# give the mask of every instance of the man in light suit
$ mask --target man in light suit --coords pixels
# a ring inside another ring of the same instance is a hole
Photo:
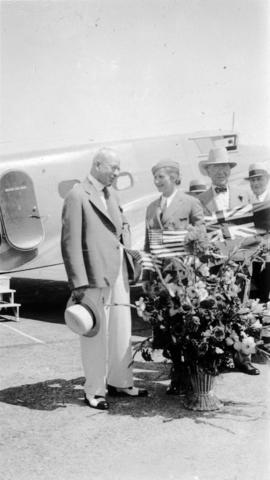
[[[269,166],[264,162],[257,162],[250,165],[248,175],[245,179],[249,182],[252,193],[252,203],[256,204],[260,203],[264,203],[268,210],[264,210],[260,215],[260,223],[262,223],[262,227],[267,229],[268,233],[265,238],[269,241],[269,233],[270,229],[269,220],[270,194],[270,179]],[[258,261],[254,261],[253,264],[251,281],[250,298],[259,298],[262,303],[269,302],[270,286],[270,262],[266,261],[265,263]]]
[[[241,190],[238,186],[229,185],[229,180],[231,169],[235,167],[236,163],[229,155],[225,147],[219,147],[210,150],[207,160],[203,160],[199,163],[199,167],[202,174],[210,177],[212,184],[210,188],[205,192],[201,193],[198,197],[203,206],[205,215],[210,215],[215,212],[223,210],[231,209],[237,206],[245,205],[250,202],[250,195],[245,190]],[[235,358],[238,368],[245,373],[252,375],[257,375],[261,372],[252,365],[249,358],[244,362]]]
[[[110,187],[119,174],[120,164],[116,153],[112,149],[105,148],[98,151],[94,157],[89,175],[83,182],[74,186],[65,199],[62,217],[62,236],[61,240],[62,254],[72,294],[73,303],[85,303],[94,304],[102,316],[99,330],[95,336],[80,336],[82,361],[86,380],[84,385],[85,395],[85,403],[90,407],[105,410],[110,407],[106,399],[106,382],[109,395],[117,396],[124,395],[135,397],[147,395],[147,391],[133,386],[131,342],[131,317],[130,308],[125,306],[105,307],[110,304],[129,304],[128,269],[132,269],[132,262],[127,256],[123,247],[123,242],[127,245],[129,234],[129,227],[124,217],[114,189]]]
[[[202,207],[199,201],[194,197],[180,191],[177,188],[180,183],[180,178],[179,163],[169,160],[162,160],[152,168],[154,182],[161,195],[147,207],[146,216],[145,251],[150,251],[149,230],[153,229],[172,230],[185,230],[190,225],[204,225],[204,216]],[[171,383],[166,393],[170,395],[180,394],[180,385],[184,389],[188,388],[187,381],[187,373],[185,365],[176,358],[172,358],[173,364],[171,371]]]
[[[199,199],[202,203],[205,215],[210,215],[214,212],[222,210],[231,209],[237,206],[245,205],[250,202],[250,197],[247,191],[241,189],[237,186],[229,185],[229,178],[231,173],[231,169],[236,166],[236,162],[230,158],[228,153],[225,147],[219,147],[210,150],[209,155],[207,160],[202,160],[199,164],[200,171],[205,176],[209,176],[212,182],[212,184],[209,189],[199,195]]]

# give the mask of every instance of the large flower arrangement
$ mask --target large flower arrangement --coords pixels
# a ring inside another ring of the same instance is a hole
[[[215,244],[211,243],[203,229],[198,227],[190,227],[185,239],[186,255],[181,258],[175,257],[163,261],[162,267],[157,266],[151,280],[144,282],[143,295],[136,304],[138,314],[151,325],[153,335],[138,346],[145,360],[152,360],[152,349],[161,349],[164,357],[171,360],[176,368],[184,363],[191,372],[199,368],[208,373],[215,375],[225,368],[234,368],[236,359],[254,353],[260,336],[263,307],[257,300],[248,300],[246,293],[250,271],[249,266],[251,262],[259,253],[259,248],[243,261],[235,261],[240,251],[239,245],[225,254]]]

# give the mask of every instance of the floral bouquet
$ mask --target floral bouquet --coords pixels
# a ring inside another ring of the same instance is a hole
[[[140,344],[135,352],[140,351],[145,360],[151,360],[153,349],[162,349],[163,356],[171,361],[175,371],[182,370],[183,364],[191,373],[198,368],[212,375],[216,375],[225,369],[234,368],[236,364],[255,352],[256,346],[260,341],[261,320],[263,315],[263,306],[254,300],[247,300],[247,293],[251,262],[259,253],[258,249],[241,262],[235,261],[235,253],[239,254],[239,245],[224,255],[218,246],[210,241],[202,227],[189,227],[185,242],[186,255],[163,260],[162,268],[157,266],[151,280],[143,283],[143,295],[136,303],[137,313],[152,326],[152,336]]]

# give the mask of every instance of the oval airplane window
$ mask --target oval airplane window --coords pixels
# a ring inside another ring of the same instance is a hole
[[[9,245],[18,250],[26,251],[36,249],[44,237],[44,232],[40,217],[33,183],[30,177],[25,173],[21,171],[9,171],[0,177],[0,208],[5,236]]]
[[[128,172],[120,172],[118,176],[113,183],[113,187],[117,190],[120,191],[128,189],[134,186],[134,181],[132,175]]]

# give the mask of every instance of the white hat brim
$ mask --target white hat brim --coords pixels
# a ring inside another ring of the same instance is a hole
[[[101,320],[99,310],[95,304],[88,298],[84,298],[82,303],[74,303],[71,296],[68,302],[64,315],[66,325],[75,333],[79,335],[90,337],[95,336],[98,332],[100,328],[100,324]]]
[[[237,165],[237,162],[216,162],[210,162],[207,160],[201,160],[203,161],[199,162],[199,167],[200,171],[204,176],[208,176],[208,173],[206,169],[208,166],[215,165],[224,165],[222,164],[229,165],[231,169]]]

